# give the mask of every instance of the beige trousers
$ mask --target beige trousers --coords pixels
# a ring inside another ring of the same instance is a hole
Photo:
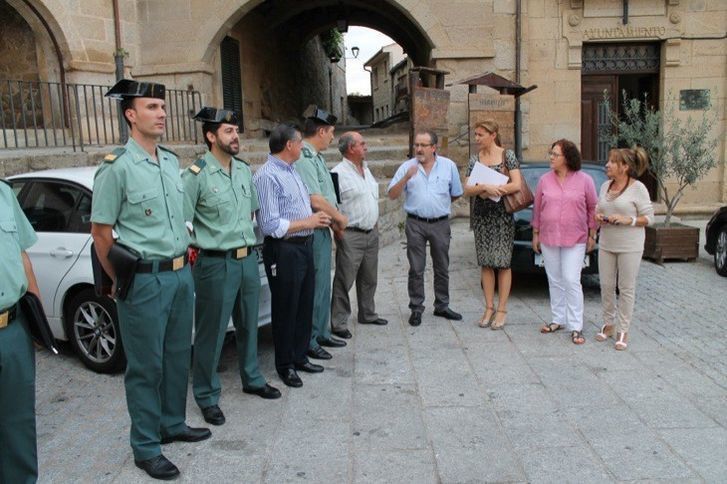
[[[618,312],[617,332],[628,333],[631,321],[635,299],[635,288],[642,255],[642,251],[621,253],[611,252],[600,248],[598,261],[604,324],[613,326]],[[618,306],[616,300],[616,288],[617,284],[619,292]]]

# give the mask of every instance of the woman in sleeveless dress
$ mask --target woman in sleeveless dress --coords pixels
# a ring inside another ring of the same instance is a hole
[[[493,120],[486,120],[476,125],[474,129],[476,142],[480,150],[469,160],[468,177],[464,190],[464,196],[472,197],[472,223],[478,264],[481,268],[481,283],[485,299],[485,311],[478,324],[484,328],[488,326],[493,330],[500,329],[505,325],[508,301],[512,282],[511,262],[515,228],[512,214],[506,212],[503,198],[496,202],[488,198],[500,196],[516,192],[520,189],[521,179],[519,164],[514,152],[501,147],[498,133],[499,127]],[[469,177],[476,163],[481,163],[489,168],[509,176],[510,180],[505,185],[469,184]],[[497,311],[494,304],[496,280],[499,293]]]

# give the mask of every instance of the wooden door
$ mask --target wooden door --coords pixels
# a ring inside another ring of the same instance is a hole
[[[581,154],[584,161],[597,162],[603,164],[607,161],[608,151],[611,147],[609,141],[610,129],[611,125],[603,102],[605,91],[608,95],[611,102],[611,110],[616,113],[617,107],[618,75],[582,75],[581,111]]]

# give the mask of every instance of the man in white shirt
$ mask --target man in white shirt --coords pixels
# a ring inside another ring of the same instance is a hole
[[[349,292],[355,281],[358,301],[358,323],[364,324],[386,325],[388,321],[379,317],[375,310],[374,298],[377,285],[378,251],[379,237],[377,223],[379,213],[378,206],[378,184],[364,161],[367,149],[363,137],[357,132],[346,132],[339,138],[339,149],[344,159],[331,170],[337,174],[341,200],[340,209],[348,218],[348,225],[340,238],[336,239],[336,264],[333,285],[331,316],[332,333],[342,338],[351,339],[352,335],[346,325],[351,312]]]

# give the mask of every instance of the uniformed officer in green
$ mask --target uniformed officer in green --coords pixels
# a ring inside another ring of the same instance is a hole
[[[0,180],[0,251],[3,259],[0,265],[0,483],[35,483],[38,475],[35,412],[35,352],[30,335],[26,316],[17,301],[28,291],[40,295],[31,263],[25,251],[37,241],[37,236],[21,209],[11,188],[4,182]]]
[[[185,219],[193,225],[192,245],[200,249],[193,271],[196,297],[195,306],[195,328],[193,362],[193,393],[206,422],[221,426],[226,420],[218,404],[221,392],[217,368],[228,323],[231,315],[235,329],[239,368],[244,392],[268,399],[280,398],[281,392],[267,383],[260,371],[257,358],[258,302],[260,289],[259,264],[257,253],[253,250],[256,240],[252,217],[258,206],[258,199],[252,179],[252,172],[247,163],[235,157],[239,152],[239,117],[235,111],[205,107],[193,118],[203,123],[202,132],[209,151],[181,174],[185,190]]]
[[[335,125],[337,118],[311,104],[304,113],[305,120],[303,131],[304,142],[300,158],[294,165],[309,191],[313,212],[323,211],[331,217],[332,221],[331,227],[335,234],[342,234],[348,222],[347,217],[339,210],[333,182],[330,173],[320,152],[327,148],[334,138]],[[315,286],[313,316],[311,338],[308,354],[310,358],[329,359],[333,356],[320,346],[334,347],[346,346],[345,341],[331,337],[330,323],[331,299],[331,268],[332,238],[328,227],[314,230],[313,245],[315,272]]]
[[[185,421],[186,400],[190,360],[193,317],[193,279],[187,260],[187,250],[190,240],[183,213],[183,186],[179,172],[179,161],[173,152],[156,144],[165,127],[165,87],[159,84],[121,80],[105,96],[121,99],[120,109],[130,128],[130,137],[126,145],[106,157],[95,176],[91,221],[95,249],[102,266],[115,282],[115,271],[108,258],[109,249],[115,243],[127,248],[140,258],[132,284],[124,300],[116,299],[120,331],[127,358],[125,381],[127,405],[131,421],[130,441],[136,465],[154,478],[169,479],[179,475],[177,467],[163,456],[160,445],[175,441],[195,442],[212,436],[208,429],[188,427]],[[112,230],[117,233],[118,239],[114,242]]]

